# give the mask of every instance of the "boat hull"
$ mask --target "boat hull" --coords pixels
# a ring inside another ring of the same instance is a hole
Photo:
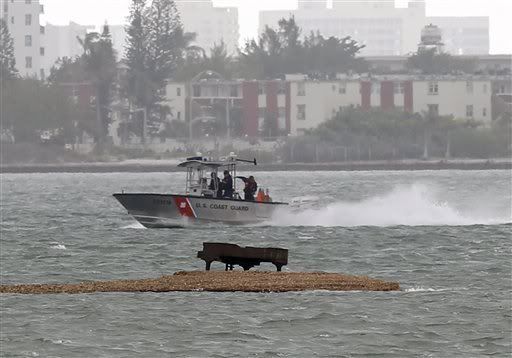
[[[197,222],[219,222],[231,224],[247,224],[264,222],[270,220],[277,207],[284,207],[285,203],[250,202],[241,200],[198,197],[184,195],[164,194],[137,194],[124,193],[113,195],[139,223],[148,228],[158,228],[181,227],[192,225]]]

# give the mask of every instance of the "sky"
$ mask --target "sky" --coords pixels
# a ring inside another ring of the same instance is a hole
[[[512,42],[509,37],[512,32],[512,0],[427,0],[427,16],[490,16],[490,52],[495,54],[512,53]],[[85,25],[94,25],[98,26],[106,22],[113,25],[125,23],[128,12],[130,0],[40,0],[45,7],[45,13],[43,23],[48,22],[54,24],[66,24],[72,21]],[[297,0],[213,0],[215,6],[235,6],[239,8],[240,40],[256,37],[258,28],[258,14],[260,10],[282,10],[293,9],[297,7]],[[404,0],[398,0],[397,5],[402,6],[407,2]],[[342,0],[346,1],[358,1],[356,0]]]

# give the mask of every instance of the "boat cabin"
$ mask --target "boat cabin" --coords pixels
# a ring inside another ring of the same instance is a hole
[[[216,198],[220,188],[219,185],[222,181],[223,177],[223,171],[228,170],[233,180],[233,199],[241,199],[236,187],[236,183],[237,163],[244,162],[256,164],[256,160],[250,161],[238,159],[233,153],[229,156],[217,161],[201,156],[189,158],[184,162],[179,164],[178,167],[186,168],[187,172],[185,193],[188,195],[202,197]],[[212,178],[216,176],[220,179],[217,181]]]

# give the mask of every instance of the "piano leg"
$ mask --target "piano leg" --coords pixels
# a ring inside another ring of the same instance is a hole
[[[281,272],[282,268],[282,265],[280,264],[275,264],[276,268],[277,268],[277,272]]]
[[[211,265],[212,262],[210,261],[206,261],[206,271],[210,271]]]

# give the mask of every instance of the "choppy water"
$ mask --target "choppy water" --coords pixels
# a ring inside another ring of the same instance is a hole
[[[213,240],[254,245],[286,247],[290,249],[290,262],[286,269],[294,271],[318,270],[366,275],[401,282],[402,291],[393,293],[321,292],[274,294],[208,293],[112,294],[34,296],[1,295],[0,356],[5,357],[277,357],[413,357],[448,357],[511,356],[511,300],[511,177],[508,171],[472,172],[452,171],[426,172],[307,172],[257,173],[260,185],[270,187],[273,198],[292,201],[296,212],[282,213],[265,225],[253,227],[228,227],[213,225],[207,227],[172,230],[142,230],[110,195],[119,190],[161,192],[181,191],[182,174],[43,174],[2,176],[2,230],[0,251],[2,283],[33,283],[154,277],[180,270],[203,269],[204,264],[194,257],[203,242]]]

